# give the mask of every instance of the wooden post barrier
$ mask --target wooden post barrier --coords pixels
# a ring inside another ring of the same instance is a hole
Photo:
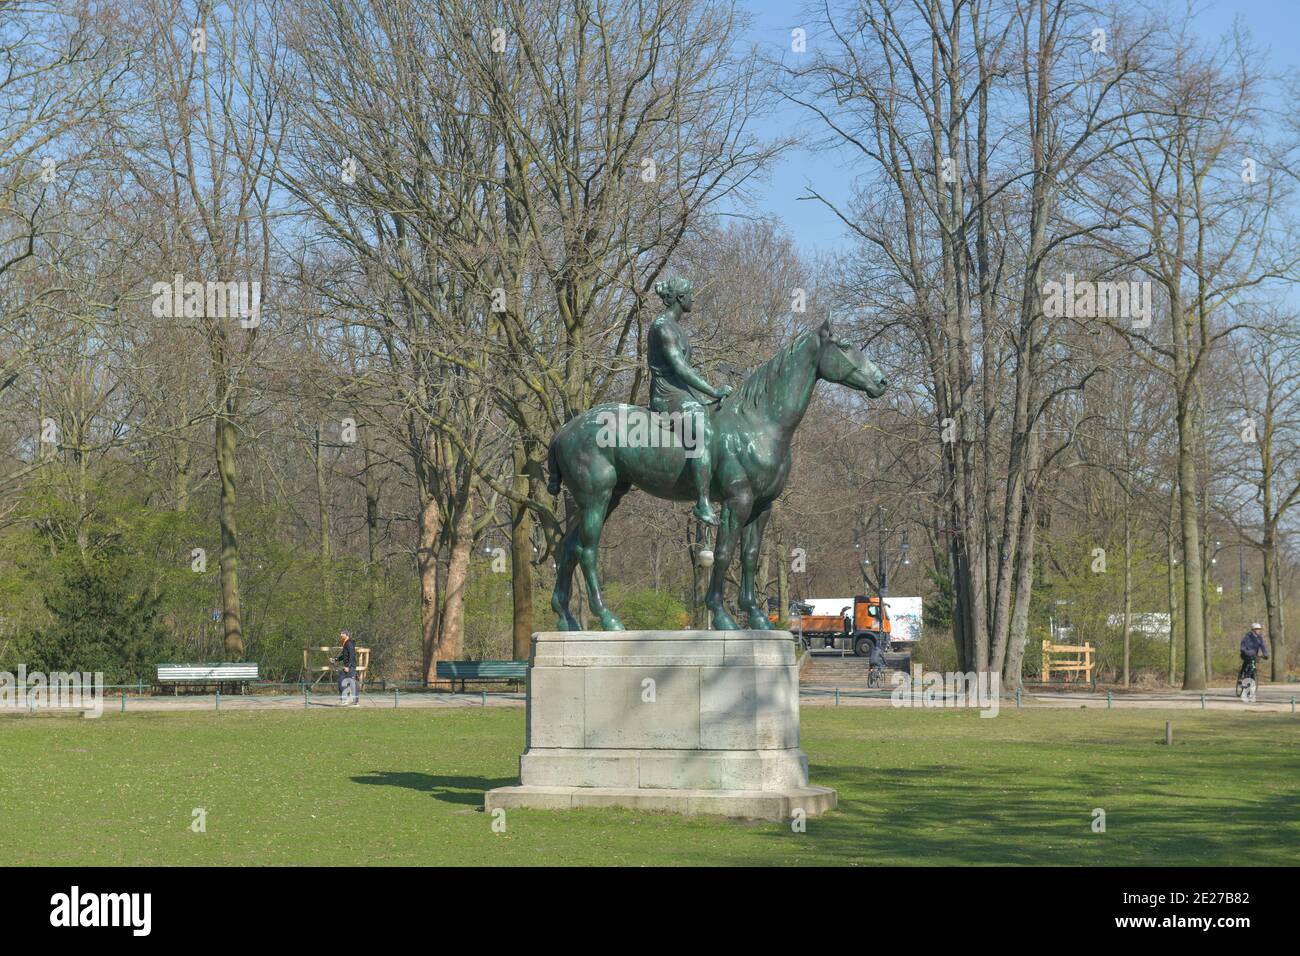
[[[1050,682],[1052,670],[1066,674],[1073,673],[1082,674],[1085,682],[1092,683],[1094,663],[1093,656],[1094,647],[1089,643],[1079,645],[1053,644],[1047,640],[1042,641],[1042,681]],[[1058,655],[1059,659],[1054,661],[1052,655]]]
[[[341,646],[304,647],[302,672],[304,679],[310,682],[313,687],[341,669],[341,665],[334,662],[333,658],[342,652]],[[357,647],[357,678],[359,687],[364,687],[371,651],[369,647]],[[317,654],[323,654],[325,659],[323,664],[313,664],[312,657]]]

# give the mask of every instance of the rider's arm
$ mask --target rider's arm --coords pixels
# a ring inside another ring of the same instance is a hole
[[[662,342],[664,356],[670,365],[679,377],[693,388],[716,399],[723,398],[726,392],[714,388],[700,375],[694,370],[686,360],[683,352],[676,342],[672,341],[670,337],[665,335]]]

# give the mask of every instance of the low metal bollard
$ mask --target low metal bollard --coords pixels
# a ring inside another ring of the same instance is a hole
[[[481,690],[481,706],[484,707],[486,706],[486,692]]]
[[[221,696],[219,688],[218,688],[214,696],[215,710],[219,712],[220,708],[220,696]]]
[[[840,695],[838,686],[835,690],[835,706],[839,706],[839,701]]]
[[[1107,692],[1107,709],[1112,709],[1113,703],[1112,693],[1109,689]]]
[[[1206,699],[1204,694],[1201,694],[1200,697],[1201,708],[1202,710],[1206,709]]]
[[[397,708],[399,705],[399,698],[398,689],[395,687],[393,691],[394,708]]]
[[[1019,709],[1021,708],[1021,688],[1017,687],[1015,694],[1016,708]]]
[[[121,697],[120,712],[125,714],[126,710],[126,694],[125,690],[121,690]]]

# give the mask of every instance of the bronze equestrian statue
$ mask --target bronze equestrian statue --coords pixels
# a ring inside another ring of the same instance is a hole
[[[851,344],[835,338],[829,316],[818,328],[802,333],[754,371],[735,392],[713,388],[689,366],[689,348],[678,322],[690,308],[691,287],[685,280],[671,280],[656,287],[668,308],[651,327],[651,367],[660,387],[651,386],[652,408],[610,402],[585,411],[559,429],[549,445],[549,491],[558,495],[562,484],[577,505],[560,551],[552,603],[561,630],[581,629],[569,608],[573,574],[580,561],[587,585],[589,606],[606,630],[623,630],[623,625],[604,603],[597,574],[597,552],[602,526],[626,493],[634,486],[664,500],[695,501],[697,517],[710,510],[695,482],[707,480],[708,498],[721,502],[710,585],[705,600],[714,630],[739,629],[722,601],[726,575],[739,542],[742,567],[739,607],[754,630],[772,627],[755,594],[755,573],[770,507],[783,491],[791,466],[791,443],[819,380],[845,385],[876,399],[889,384],[875,365]]]

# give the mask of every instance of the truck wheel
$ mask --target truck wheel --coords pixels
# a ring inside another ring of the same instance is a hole
[[[863,657],[869,657],[874,649],[875,641],[869,637],[863,636],[856,639],[854,646],[854,652],[856,656]]]

